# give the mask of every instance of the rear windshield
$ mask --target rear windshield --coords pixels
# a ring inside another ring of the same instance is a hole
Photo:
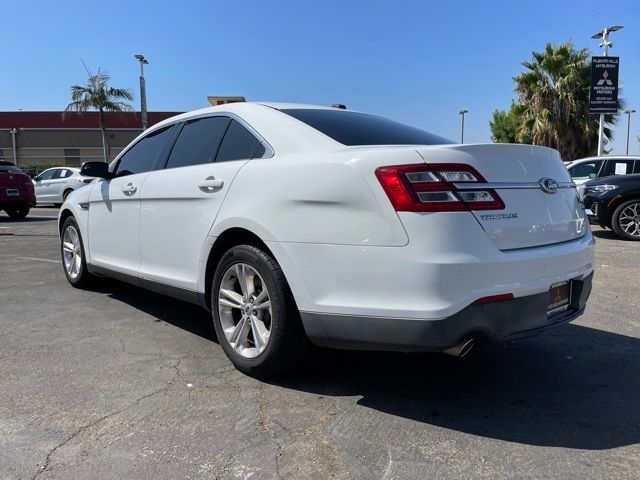
[[[22,172],[18,167],[11,165],[4,165],[0,164],[0,173],[22,173]]]
[[[315,109],[283,109],[281,111],[303,122],[330,137],[338,142],[348,146],[363,145],[428,145],[449,144],[453,142],[437,135],[378,116],[341,110]]]

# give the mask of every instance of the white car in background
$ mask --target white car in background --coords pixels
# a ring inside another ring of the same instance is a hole
[[[80,169],[69,167],[56,167],[45,170],[33,178],[34,185],[37,203],[51,203],[61,205],[69,194],[73,191],[95,180],[94,178],[84,176],[80,175]]]
[[[574,183],[581,185],[590,180],[613,175],[620,175],[636,173],[640,173],[640,157],[634,156],[603,156],[599,157],[590,157],[576,160],[569,163],[566,166]]]
[[[236,368],[252,375],[270,375],[297,364],[309,341],[326,347],[405,351],[442,351],[461,357],[479,340],[499,340],[530,334],[581,315],[589,295],[594,264],[594,241],[573,183],[556,150],[524,145],[457,145],[430,133],[380,117],[342,109],[291,104],[233,103],[183,114],[154,125],[138,137],[108,167],[102,162],[85,162],[81,173],[101,179],[70,195],[59,213],[62,263],[66,277],[73,286],[84,287],[97,276],[108,276],[201,305],[211,311],[220,344]]]

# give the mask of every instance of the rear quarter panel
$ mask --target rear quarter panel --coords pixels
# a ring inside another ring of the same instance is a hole
[[[404,149],[393,154],[356,149],[306,155],[289,155],[249,161],[236,176],[201,253],[201,268],[199,274],[199,292],[205,289],[206,260],[217,236],[231,228],[244,228],[255,234],[265,242],[282,268],[299,307],[305,308],[314,304],[305,277],[305,266],[299,263],[318,260],[314,248],[322,246],[329,248],[347,245],[364,251],[373,246],[398,247],[407,245],[408,237],[400,220],[374,174],[376,168],[382,165],[424,162],[413,149]],[[305,251],[303,257],[292,258],[288,246],[297,245]]]
[[[241,227],[250,230],[265,241],[350,245],[389,246],[402,246],[407,244],[408,237],[396,213],[375,178],[374,171],[382,160],[364,152],[343,152],[324,155],[292,155],[276,158],[251,160],[238,174],[226,198],[210,234],[215,237],[231,227]],[[400,160],[406,163],[423,161],[415,151],[408,150],[395,157],[395,162]]]

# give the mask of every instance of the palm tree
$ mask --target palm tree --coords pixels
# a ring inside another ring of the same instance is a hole
[[[108,138],[106,132],[104,118],[104,112],[118,112],[133,111],[133,107],[128,104],[121,101],[122,99],[132,101],[134,96],[126,89],[109,87],[108,84],[110,77],[107,73],[99,70],[96,74],[92,74],[87,68],[88,78],[85,85],[75,85],[71,86],[71,103],[68,104],[63,113],[63,119],[71,112],[77,112],[81,115],[85,112],[91,110],[97,110],[99,113],[99,127],[101,131],[103,148],[104,161],[108,162],[110,158],[110,148]]]
[[[598,116],[588,113],[590,81],[589,49],[576,50],[571,41],[557,46],[547,43],[544,52],[532,52],[532,60],[522,64],[528,70],[513,78],[516,84],[515,91],[520,98],[516,108],[520,121],[515,134],[519,142],[528,139],[534,144],[549,146],[559,150],[562,158],[566,161],[587,156],[596,152],[598,136]],[[614,126],[616,118],[612,115],[605,115],[605,124]],[[612,130],[604,127],[605,142],[612,140]]]

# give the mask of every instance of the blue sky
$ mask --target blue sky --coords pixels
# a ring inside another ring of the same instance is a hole
[[[468,108],[465,142],[490,142],[489,120],[494,109],[508,107],[513,94],[512,77],[524,69],[519,65],[548,41],[558,43],[571,39],[578,46],[599,50],[591,35],[606,25],[620,24],[626,27],[612,36],[612,54],[621,56],[621,86],[628,105],[639,110],[632,127],[631,153],[639,153],[636,133],[640,132],[640,0],[605,2],[601,0],[475,1],[315,1],[125,1],[94,2],[40,1],[3,2],[3,41],[0,81],[0,110],[61,110],[69,101],[69,85],[85,80],[81,58],[94,70],[100,67],[112,75],[112,85],[128,88],[135,94],[135,106],[139,109],[137,53],[142,53],[151,61],[146,70],[149,110],[183,111],[206,106],[206,95],[244,95],[250,100],[286,101],[323,104],[343,103],[354,109],[381,114],[458,140],[460,108]],[[616,128],[615,153],[625,152],[626,118]]]

